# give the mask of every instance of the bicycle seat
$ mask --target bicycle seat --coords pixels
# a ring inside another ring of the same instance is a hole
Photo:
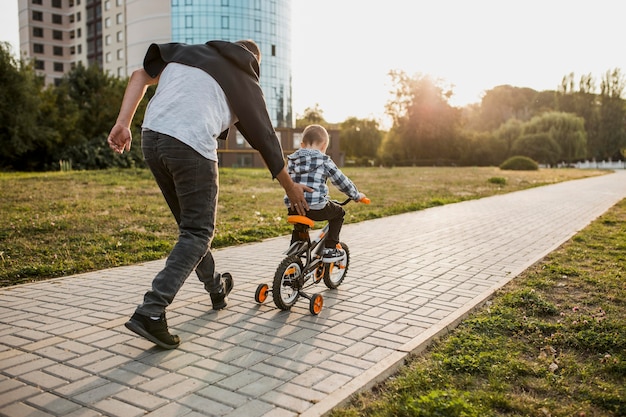
[[[289,223],[294,224],[303,224],[307,226],[312,227],[315,225],[314,221],[309,218],[305,216],[297,215],[289,215],[287,219]]]

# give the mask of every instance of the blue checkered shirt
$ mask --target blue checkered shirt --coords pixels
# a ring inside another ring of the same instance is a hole
[[[329,178],[334,186],[349,197],[355,200],[359,200],[359,192],[357,188],[353,183],[336,165],[329,156],[316,149],[301,148],[287,157],[287,168],[290,176],[295,183],[303,184],[312,188],[314,192],[305,192],[305,198],[310,208],[315,210],[323,208],[329,200],[329,190],[326,184]],[[284,200],[286,207],[290,206],[289,199],[285,195]]]

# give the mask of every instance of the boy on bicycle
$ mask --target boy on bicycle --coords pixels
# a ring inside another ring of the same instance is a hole
[[[359,192],[353,183],[336,165],[329,156],[325,154],[328,147],[330,138],[326,129],[319,125],[313,124],[304,128],[301,148],[287,157],[287,170],[294,183],[303,184],[313,189],[313,191],[304,193],[309,209],[306,213],[307,217],[315,221],[329,221],[329,229],[322,258],[324,262],[334,262],[341,259],[345,253],[339,246],[339,237],[343,222],[345,213],[343,208],[329,199],[327,182],[328,178],[333,185],[353,200],[359,201],[367,196]],[[289,199],[286,195],[283,200],[288,208],[288,215],[298,214],[291,206]],[[292,235],[292,243],[299,239],[295,229]]]

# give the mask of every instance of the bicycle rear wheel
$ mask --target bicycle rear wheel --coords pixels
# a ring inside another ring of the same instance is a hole
[[[301,260],[295,256],[287,256],[281,263],[276,270],[273,282],[272,294],[275,305],[282,310],[289,310],[295,303],[299,297],[299,281],[302,275],[303,267]]]
[[[326,265],[326,270],[324,276],[324,282],[327,287],[331,289],[336,289],[343,281],[347,273],[350,259],[350,255],[348,247],[345,243],[341,242],[340,244],[345,253],[345,255],[341,259]]]

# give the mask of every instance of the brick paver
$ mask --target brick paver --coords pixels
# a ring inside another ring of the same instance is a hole
[[[208,295],[193,275],[188,279],[167,314],[170,328],[183,339],[180,348],[166,352],[126,330],[123,325],[139,303],[153,276],[163,267],[163,260],[0,289],[0,415],[5,416],[247,416],[319,416],[395,371],[410,352],[419,352],[435,337],[456,325],[496,290],[557,247],[626,196],[626,171],[563,183],[344,226],[342,237],[352,251],[349,273],[338,290],[328,290],[322,284],[316,289],[324,295],[325,304],[320,316],[310,316],[306,300],[297,303],[289,313],[277,310],[269,298],[264,305],[255,304],[254,293],[258,283],[269,283],[289,240],[285,237],[214,251],[218,268],[231,271],[236,281],[227,310],[212,312]]]

